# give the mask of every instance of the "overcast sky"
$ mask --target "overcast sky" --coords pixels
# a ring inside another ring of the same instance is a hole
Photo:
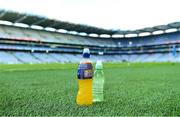
[[[0,9],[14,10],[20,12],[27,13],[31,13],[57,19],[64,21],[67,21],[75,23],[85,24],[93,26],[100,27],[108,29],[112,29],[131,30],[158,25],[165,24],[173,22],[180,21],[180,0],[0,0]]]

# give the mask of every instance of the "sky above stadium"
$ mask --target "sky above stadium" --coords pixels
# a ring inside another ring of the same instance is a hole
[[[89,25],[108,29],[112,29],[131,30],[154,26],[157,25],[161,25],[178,21],[180,21],[180,9],[179,4],[180,6],[180,0],[0,0],[0,9],[4,9],[33,14],[45,16],[49,18],[53,18],[58,19],[63,21],[67,21],[80,24],[85,24]]]

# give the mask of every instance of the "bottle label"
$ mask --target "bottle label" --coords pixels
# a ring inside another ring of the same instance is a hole
[[[79,64],[77,76],[78,76],[78,79],[92,79],[93,75],[93,67],[91,63],[82,63],[80,64]]]

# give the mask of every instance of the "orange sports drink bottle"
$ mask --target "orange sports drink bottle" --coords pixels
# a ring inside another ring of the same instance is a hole
[[[92,63],[89,58],[90,58],[90,53],[88,48],[85,48],[83,51],[83,58],[78,67],[77,75],[78,79],[78,84],[79,88],[77,96],[76,101],[78,105],[83,106],[91,105],[93,101],[92,92],[92,82],[93,72],[93,68]]]

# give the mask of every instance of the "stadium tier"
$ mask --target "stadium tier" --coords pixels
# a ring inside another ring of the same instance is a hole
[[[125,61],[134,62],[157,62],[174,61],[179,62],[180,58],[178,55],[175,57],[171,54],[173,45],[176,45],[178,53],[180,34],[180,32],[150,36],[129,38],[119,39],[112,39],[114,38],[109,39],[90,37],[80,36],[68,34],[64,34],[55,32],[50,32],[42,30],[38,30],[11,26],[0,25],[0,63],[16,64],[21,63],[49,63],[56,62],[54,63],[62,62],[60,63],[69,62],[79,62],[81,58],[82,48],[86,47],[90,48],[92,55],[92,60],[95,61],[99,59],[109,62],[127,62]],[[128,43],[131,42],[131,45]]]
[[[80,61],[83,48],[88,47],[91,51],[92,56],[91,57],[93,61],[100,60],[98,59],[108,62],[165,62],[167,61],[180,62],[179,48],[180,44],[180,30],[179,32],[180,23],[173,23],[166,26],[158,26],[151,28],[146,28],[141,30],[131,31],[113,31],[101,29],[80,25],[71,24],[58,21],[54,24],[53,25],[50,23],[51,19],[40,19],[36,16],[31,16],[20,14],[23,16],[19,19],[14,12],[13,18],[9,20],[9,16],[13,14],[13,12],[3,12],[4,13],[0,18],[2,20],[11,21],[12,24],[10,25],[5,24],[0,21],[0,63],[7,64],[32,63],[53,63],[76,62]],[[57,31],[57,29],[53,31],[45,30],[45,27],[49,27],[55,28],[59,26],[65,26],[60,28],[72,31],[78,31],[86,33],[87,35],[64,33]],[[148,32],[152,34],[147,36],[143,36],[127,37],[127,34],[135,33],[139,35],[144,32]],[[32,28],[32,24],[37,24],[44,27],[39,29]],[[169,33],[164,32],[170,28],[175,28],[178,30]],[[18,22],[19,23],[27,23],[29,26],[18,26],[14,24]],[[163,30],[164,33],[160,34],[155,34],[153,33],[159,30]],[[117,37],[115,38],[112,36],[117,34],[123,34],[123,37]],[[111,35],[108,37],[102,37],[101,35],[105,33],[107,35]],[[89,34],[95,34],[99,36],[94,37]],[[23,17],[28,16],[25,18]]]

